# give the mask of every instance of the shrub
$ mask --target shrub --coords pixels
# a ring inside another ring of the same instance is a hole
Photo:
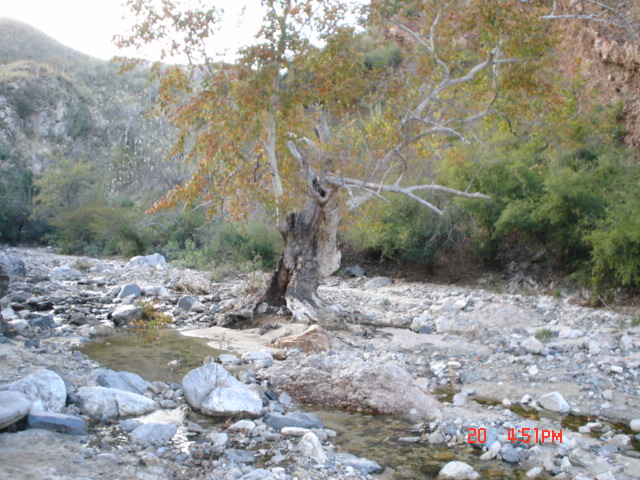
[[[345,237],[353,248],[378,258],[402,260],[424,264],[429,264],[437,250],[453,246],[462,239],[462,232],[459,227],[459,211],[452,207],[444,217],[439,217],[429,210],[415,201],[402,196],[392,196],[389,203],[374,205],[357,221],[345,228]]]

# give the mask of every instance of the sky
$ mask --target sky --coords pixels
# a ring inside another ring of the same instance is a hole
[[[114,34],[125,34],[129,24],[124,18],[128,12],[122,5],[122,0],[0,0],[0,17],[6,17],[21,21],[38,29],[65,45],[88,55],[107,60],[117,55],[133,55],[131,52],[125,52],[114,46],[111,40]],[[261,0],[221,0],[227,15],[224,28],[219,38],[224,40],[217,44],[226,50],[234,51],[240,45],[250,42],[260,23],[260,16],[258,10]],[[150,50],[134,55],[152,61],[159,60],[157,51]],[[243,25],[237,24],[242,6],[246,7]]]

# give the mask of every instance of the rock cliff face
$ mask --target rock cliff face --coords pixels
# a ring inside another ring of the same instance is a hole
[[[626,130],[625,141],[629,145],[640,146],[640,38],[629,31],[595,22],[574,20],[565,21],[564,39],[558,53],[558,66],[563,75],[570,78],[576,75],[582,75],[586,81],[585,87],[592,92],[603,105],[621,105],[620,121]],[[631,22],[640,18],[640,5],[633,11],[628,11],[624,13]]]

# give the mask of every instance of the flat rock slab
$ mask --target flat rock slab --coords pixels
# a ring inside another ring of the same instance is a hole
[[[21,393],[12,391],[0,391],[0,429],[3,429],[24,418],[28,413],[31,406],[31,401],[26,396]]]
[[[54,412],[48,412],[35,410],[31,410],[27,416],[28,428],[41,429],[73,435],[82,435],[86,433],[86,424],[81,418]]]

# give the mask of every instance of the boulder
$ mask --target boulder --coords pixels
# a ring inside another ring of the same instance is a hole
[[[183,379],[183,388],[185,399],[195,409],[212,416],[227,416],[243,414],[256,417],[262,414],[262,401],[258,395],[228,373],[220,364],[211,363],[189,372]]]
[[[266,413],[263,419],[265,424],[276,430],[282,430],[283,428],[292,427],[308,429],[320,429],[324,428],[324,425],[317,415],[311,413],[297,412],[291,412],[284,415],[277,413]]]
[[[349,410],[390,414],[403,414],[412,413],[432,419],[441,417],[440,403],[417,383],[409,372],[397,364],[368,362],[354,355],[310,355],[303,358],[289,359],[274,365],[266,372],[275,386],[286,390],[295,398],[304,403],[320,405]]]
[[[165,269],[167,265],[165,258],[160,254],[156,253],[151,255],[145,256],[136,256],[130,259],[125,266],[125,268],[150,268]]]
[[[540,397],[538,400],[539,405],[543,408],[555,412],[565,413],[570,410],[570,406],[559,392],[551,392]]]
[[[125,325],[134,321],[142,318],[143,312],[140,308],[133,305],[118,305],[109,315],[110,317],[116,325]]]
[[[86,424],[81,418],[74,416],[52,412],[47,412],[31,409],[27,417],[28,427],[33,428],[42,429],[72,435],[82,435],[86,433]]]
[[[177,433],[177,425],[172,424],[148,423],[140,426],[135,429],[130,433],[130,437],[133,442],[142,445],[161,445],[166,443]]]
[[[11,391],[0,391],[0,430],[5,428],[19,421],[27,415],[31,406],[31,401],[26,396],[19,392]]]
[[[470,465],[463,462],[457,461],[453,461],[446,464],[440,471],[437,478],[444,480],[473,480],[481,477]]]
[[[145,393],[150,384],[150,383],[137,374],[131,372],[117,371],[102,368],[97,370],[97,383],[101,386],[125,391],[141,395]]]
[[[48,370],[40,370],[30,374],[20,380],[0,386],[0,390],[9,390],[21,393],[31,401],[33,409],[55,412],[60,412],[65,405],[67,396],[66,386],[63,379],[55,372]]]
[[[78,392],[78,398],[81,409],[88,415],[95,419],[114,419],[119,417],[136,416],[146,414],[159,408],[159,405],[154,401],[144,396],[116,389],[96,386],[97,387],[81,387]]]

